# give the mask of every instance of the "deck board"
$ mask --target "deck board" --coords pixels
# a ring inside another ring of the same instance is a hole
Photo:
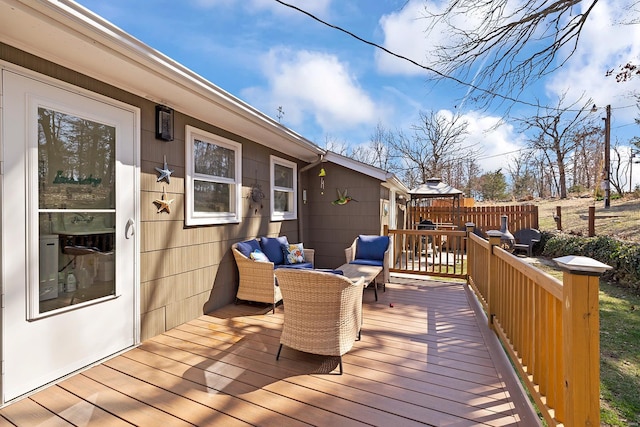
[[[0,409],[0,425],[103,426],[139,425],[143,426],[174,425],[339,426],[426,426],[520,426],[539,425],[539,421],[510,379],[513,375],[495,351],[501,351],[484,323],[464,284],[393,277],[376,302],[372,291],[366,289],[363,298],[364,317],[361,340],[343,357],[344,375],[337,375],[338,358],[307,354],[284,347],[279,361],[275,359],[287,304],[278,306],[274,315],[266,305],[252,304],[229,305],[150,339],[133,349]]]

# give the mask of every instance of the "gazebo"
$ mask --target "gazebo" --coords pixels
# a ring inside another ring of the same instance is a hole
[[[448,223],[459,226],[461,214],[460,209],[460,200],[463,195],[463,192],[445,183],[439,178],[429,178],[426,182],[409,191],[410,199],[407,203],[408,209],[408,219],[410,228],[415,228],[422,220],[430,220],[435,223]]]

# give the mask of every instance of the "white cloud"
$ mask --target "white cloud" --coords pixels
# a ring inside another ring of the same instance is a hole
[[[378,116],[374,102],[360,86],[355,76],[350,73],[348,64],[343,63],[334,55],[309,51],[296,51],[280,48],[273,49],[261,59],[262,71],[268,82],[268,88],[251,87],[243,91],[243,96],[265,111],[275,111],[281,105],[285,113],[284,121],[287,125],[297,127],[310,117],[328,133],[368,123],[375,123]]]
[[[563,67],[554,74],[547,84],[548,96],[557,97],[566,91],[568,100],[578,99],[583,93],[586,98],[593,98],[596,105],[603,107],[608,104],[612,105],[618,124],[630,123],[639,111],[634,108],[619,108],[635,104],[635,100],[629,96],[631,91],[638,91],[640,87],[640,79],[635,79],[625,83],[617,83],[614,76],[606,77],[606,71],[613,69],[616,73],[620,66],[631,60],[636,64],[640,59],[640,25],[620,25],[619,22],[625,18],[621,4],[623,0],[608,2],[598,2],[584,28],[577,51]]]
[[[463,119],[467,121],[468,125],[465,145],[471,150],[478,152],[479,158],[478,165],[486,172],[490,172],[501,168],[506,175],[506,168],[511,158],[518,155],[518,150],[521,150],[526,144],[524,135],[518,133],[512,125],[502,122],[502,118],[495,116],[486,115],[476,111],[464,114]]]
[[[381,17],[379,23],[384,35],[383,46],[390,51],[401,55],[429,68],[437,68],[436,63],[437,59],[434,53],[436,49],[456,43],[448,25],[461,29],[468,28],[475,28],[481,24],[482,17],[480,12],[474,15],[467,13],[451,16],[447,25],[441,22],[434,25],[427,18],[427,9],[432,13],[441,13],[446,5],[445,2],[440,2],[420,0],[409,0],[401,10]],[[377,66],[381,72],[389,74],[412,75],[424,75],[427,71],[408,61],[397,58],[387,53],[376,51]]]
[[[391,51],[423,64],[431,62],[425,55],[437,42],[436,40],[428,40],[425,33],[426,22],[423,18],[424,0],[410,0],[400,11],[380,17],[379,23],[384,35],[383,46]],[[387,53],[376,50],[375,55],[378,68],[381,72],[389,74],[417,75],[424,74],[426,71],[407,61],[399,59]]]

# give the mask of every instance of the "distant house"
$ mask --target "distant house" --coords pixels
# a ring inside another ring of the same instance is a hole
[[[316,250],[317,267],[334,267],[344,262],[344,249],[359,233],[379,234],[384,225],[402,224],[402,200],[406,200],[408,189],[390,173],[326,151],[87,10],[71,2],[0,0],[1,145],[2,327],[2,405],[46,384],[234,300],[237,284],[237,270],[230,252],[230,244],[253,237],[286,235],[291,242],[301,241]],[[335,203],[341,193],[358,201]]]

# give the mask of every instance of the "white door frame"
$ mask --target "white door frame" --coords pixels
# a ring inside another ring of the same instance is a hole
[[[134,189],[132,193],[134,229],[133,236],[129,237],[133,240],[133,287],[133,346],[140,343],[140,238],[138,234],[140,213],[140,108],[85,90],[0,60],[0,77],[5,70],[70,93],[84,97],[91,102],[99,102],[133,114],[131,150],[132,164],[126,166],[133,168],[132,172],[134,185]],[[18,189],[6,189],[6,172],[9,165],[5,164],[5,150],[12,141],[6,140],[8,127],[12,123],[6,123],[4,112],[0,120],[0,189],[0,212],[2,216],[0,235],[2,242],[0,249],[2,286],[2,304],[0,322],[2,337],[0,351],[3,357],[2,362],[3,380],[5,372],[5,360],[4,355],[7,350],[1,346],[8,345],[5,341],[7,323],[6,314],[7,309],[6,305],[11,299],[11,295],[6,294],[8,289],[7,278],[21,273],[15,271],[11,272],[15,267],[11,261],[16,256],[16,250],[6,238],[7,231],[3,228],[19,221],[26,224],[26,218],[11,214],[11,206],[7,206],[6,202],[12,192],[22,190]],[[7,399],[3,384],[0,383],[2,394],[0,405],[4,404],[16,396]],[[6,90],[2,86],[2,78],[0,78],[0,94],[4,94]],[[32,212],[34,207],[26,205],[24,211]],[[17,254],[20,257],[27,257],[27,251]],[[29,238],[32,244],[37,240],[37,236]],[[116,197],[121,198],[123,192],[119,191]],[[90,360],[89,365],[100,361]],[[25,280],[29,273],[24,270]],[[25,149],[25,164],[27,154]],[[11,292],[16,292],[14,287]]]

